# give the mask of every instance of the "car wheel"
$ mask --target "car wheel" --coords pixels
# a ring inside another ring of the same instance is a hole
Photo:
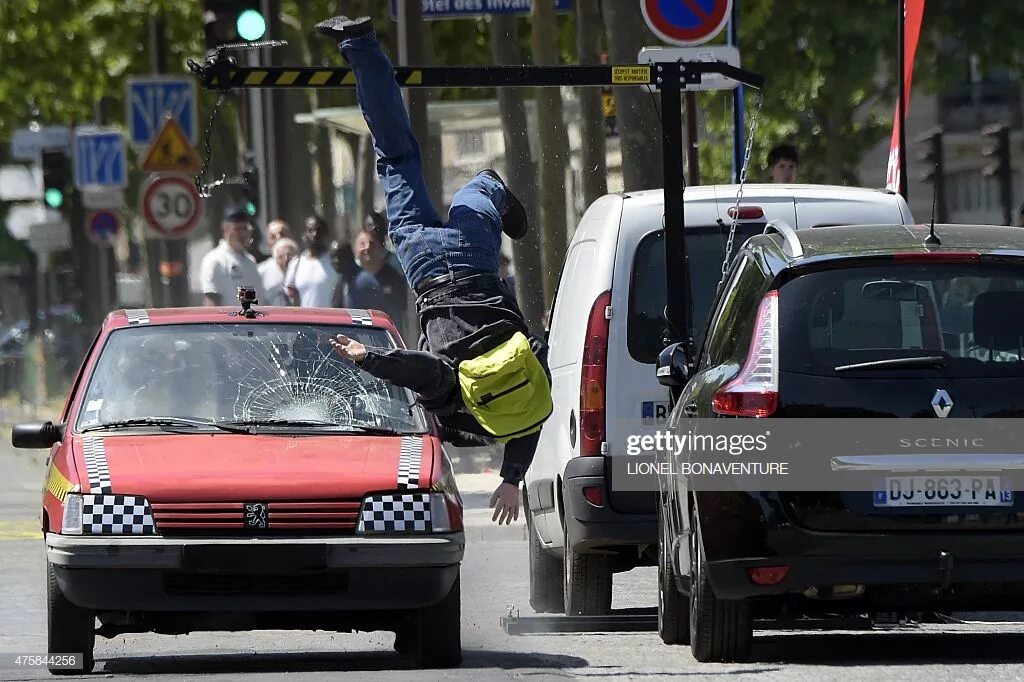
[[[461,632],[461,608],[460,577],[457,576],[448,594],[437,604],[420,609],[418,614],[416,650],[414,656],[418,668],[448,668],[460,666],[462,659]],[[400,633],[396,638],[396,647],[401,639]]]
[[[569,615],[606,615],[610,613],[612,594],[612,572],[608,554],[584,554],[572,551],[567,532],[565,538],[563,565],[564,573],[564,614]]]
[[[659,586],[658,597],[658,630],[663,643],[672,645],[689,644],[690,638],[689,605],[677,587],[669,553],[671,543],[664,518],[664,508],[660,507],[658,516],[659,536],[658,573]]]
[[[752,615],[749,603],[743,600],[723,600],[716,597],[709,581],[699,523],[694,515],[691,528],[691,587],[689,603],[690,636],[691,652],[697,661],[738,662],[748,660],[751,654],[753,635]]]
[[[544,551],[534,527],[532,515],[527,504],[525,511],[529,544],[529,555],[530,569],[529,578],[530,594],[529,603],[536,613],[561,613],[564,607],[562,568],[559,558]]]
[[[47,619],[48,655],[73,654],[80,654],[82,658],[80,669],[50,668],[50,673],[56,675],[76,675],[90,673],[94,669],[95,616],[91,611],[78,607],[65,598],[59,587],[53,566],[47,561]]]

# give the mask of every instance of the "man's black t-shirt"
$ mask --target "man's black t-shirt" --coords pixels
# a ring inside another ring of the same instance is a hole
[[[359,270],[349,284],[346,304],[348,308],[365,309],[376,309],[387,313],[397,325],[401,326],[407,313],[408,297],[408,285],[403,274],[394,269],[390,264],[386,263],[375,275],[364,269]]]

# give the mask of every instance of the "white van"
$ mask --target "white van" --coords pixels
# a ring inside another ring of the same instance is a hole
[[[662,346],[666,283],[663,232],[663,190],[604,195],[585,212],[568,249],[549,322],[548,336],[554,412],[544,426],[536,457],[527,475],[525,503],[530,544],[531,604],[536,611],[598,616],[610,610],[613,573],[656,563],[657,533],[656,492],[635,493],[611,490],[604,458],[625,455],[627,435],[654,431],[663,426],[669,410],[668,394],[655,378],[655,362]],[[797,229],[844,224],[911,224],[912,216],[904,198],[891,192],[837,186],[745,184],[733,253],[748,238],[763,231],[768,221],[780,219]],[[694,332],[698,348],[706,315],[718,285],[737,187],[730,185],[688,187],[684,192],[687,253],[690,261]]]

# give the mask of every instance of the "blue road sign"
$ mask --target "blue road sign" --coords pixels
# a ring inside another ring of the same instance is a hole
[[[421,0],[423,18],[429,20],[455,18],[471,18],[477,16],[493,14],[511,14],[526,15],[530,13],[532,8],[532,0]],[[554,3],[556,12],[567,12],[572,10],[572,0],[547,0]],[[398,0],[391,0],[391,16],[393,20],[397,20],[397,6]]]
[[[733,0],[642,0],[641,5],[644,17],[649,27],[658,37],[667,42],[678,45],[685,46],[702,44],[714,38],[723,28],[730,17]]]
[[[94,212],[88,217],[88,236],[94,241],[98,243],[108,243],[116,238],[121,228],[121,219],[119,213],[115,211],[106,209],[102,209]]]
[[[184,131],[191,145],[196,145],[197,139],[196,80],[187,77],[167,76],[151,76],[147,77],[129,79],[126,88],[127,116],[130,132],[130,141],[133,146],[142,147],[150,145],[162,127],[165,116],[169,115],[174,118]]]
[[[97,188],[124,188],[127,184],[127,170],[125,137],[120,130],[108,128],[80,128],[75,130],[74,157],[74,180],[76,189]]]

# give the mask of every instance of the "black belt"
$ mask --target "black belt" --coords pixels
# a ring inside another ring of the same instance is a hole
[[[415,292],[418,296],[422,296],[427,293],[442,286],[456,283],[470,279],[483,278],[489,276],[497,280],[498,276],[494,272],[472,268],[463,268],[455,271],[425,279],[418,284],[415,288]]]

